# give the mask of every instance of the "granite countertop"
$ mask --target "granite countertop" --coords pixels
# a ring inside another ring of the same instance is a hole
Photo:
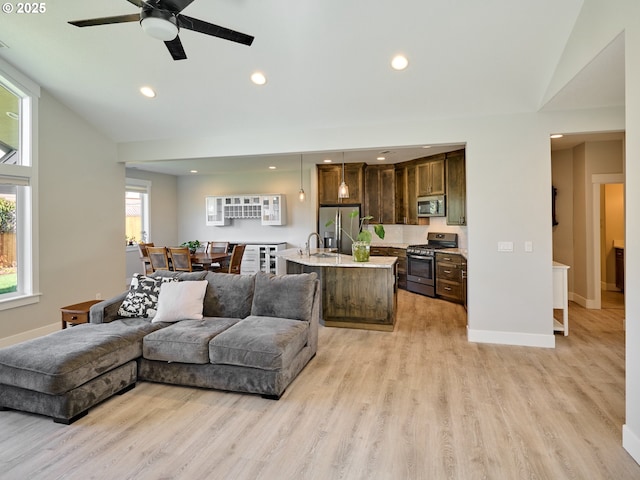
[[[387,243],[381,242],[377,241],[379,242],[372,242],[371,245],[373,247],[387,247],[405,249],[411,244],[405,243],[393,243],[395,242]]]
[[[327,267],[341,267],[364,268],[390,268],[397,262],[397,257],[383,256],[371,256],[369,262],[354,262],[352,256],[348,255],[333,253],[328,253],[332,256],[322,256],[322,254],[326,254],[328,249],[311,249],[309,257],[304,253],[300,256],[299,249],[294,248],[283,250],[275,253],[275,255],[300,264],[308,266]],[[320,256],[313,254],[321,254]]]

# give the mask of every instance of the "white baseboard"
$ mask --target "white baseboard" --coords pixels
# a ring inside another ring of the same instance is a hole
[[[61,329],[61,325],[58,321],[56,323],[35,329],[20,333],[20,334],[2,338],[0,338],[0,348],[12,345],[31,339],[43,336],[54,332]]]
[[[622,434],[623,448],[633,457],[636,462],[640,464],[640,438],[627,426],[629,425],[623,424]]]
[[[553,334],[547,335],[518,333],[477,330],[468,329],[468,341],[476,343],[486,343],[510,345],[551,348],[555,348],[555,338]]]

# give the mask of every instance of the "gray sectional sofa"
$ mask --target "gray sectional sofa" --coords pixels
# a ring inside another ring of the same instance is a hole
[[[182,273],[156,272],[120,295],[94,305],[90,311],[90,323],[79,325],[0,350],[0,409],[13,409],[47,415],[59,423],[71,423],[85,414],[89,408],[117,393],[128,391],[139,380],[258,394],[277,400],[317,351],[319,314],[319,283],[315,274],[277,275],[267,274],[241,275],[207,272]],[[200,314],[190,312],[200,303]],[[167,292],[177,292],[170,300]],[[165,283],[173,285],[161,290]]]

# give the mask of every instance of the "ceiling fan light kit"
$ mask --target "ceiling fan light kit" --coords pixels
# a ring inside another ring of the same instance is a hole
[[[177,37],[179,30],[175,17],[167,12],[155,10],[148,10],[149,13],[153,12],[153,15],[144,16],[147,9],[142,9],[140,24],[146,34],[154,38],[164,41],[169,41],[173,40]]]

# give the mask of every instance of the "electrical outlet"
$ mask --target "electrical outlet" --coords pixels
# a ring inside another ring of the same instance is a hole
[[[534,252],[533,251],[533,242],[531,241],[525,241],[524,244],[524,251],[528,253]]]
[[[102,300],[102,294],[98,292],[97,294],[96,292],[95,299],[98,300]]]

